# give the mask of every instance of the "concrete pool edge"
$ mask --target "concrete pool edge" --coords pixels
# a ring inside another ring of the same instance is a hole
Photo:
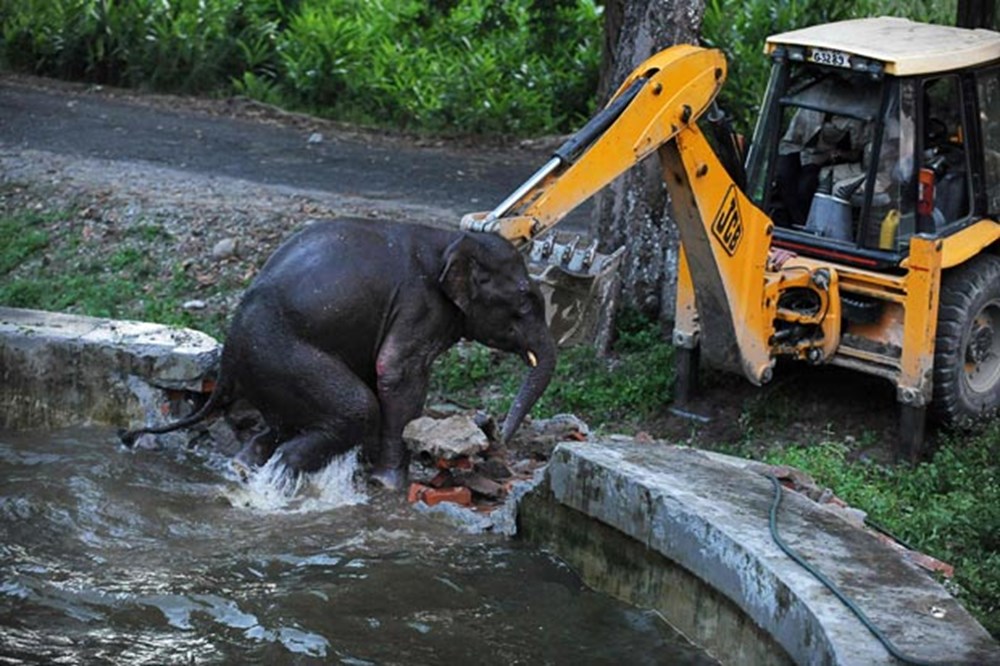
[[[203,392],[205,378],[213,371],[219,356],[220,344],[208,335],[193,330],[142,322],[124,321],[23,309],[0,307],[0,428],[51,427],[89,423],[101,423],[121,426],[137,422],[158,423],[168,420],[159,410],[163,402],[162,390]]]
[[[559,444],[549,466],[547,480],[548,500],[625,534],[645,548],[662,556],[669,566],[679,566],[732,603],[796,664],[893,664],[898,663],[841,602],[775,545],[768,529],[768,514],[774,493],[768,478],[694,449],[658,444],[610,441]],[[784,493],[777,523],[783,537],[807,559],[838,584],[905,655],[930,662],[975,664],[1000,663],[1000,646],[938,582],[873,536],[797,493]],[[782,656],[767,646],[752,646],[753,636],[737,623],[727,626],[715,616],[717,603],[686,617],[671,616],[669,601],[661,610],[668,621],[726,663],[782,663]],[[559,542],[566,534],[539,536],[536,528],[535,537],[571,563],[577,544]],[[533,517],[523,514],[527,536],[531,537]],[[639,605],[651,606],[649,600],[625,598]],[[530,503],[526,511],[551,511]],[[747,640],[735,639],[741,631]]]

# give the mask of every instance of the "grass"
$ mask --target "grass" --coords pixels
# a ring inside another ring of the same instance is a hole
[[[46,223],[52,221],[43,215],[33,214],[24,212],[8,218],[0,219],[0,238],[6,239],[4,243],[0,248],[0,275],[5,275],[21,264],[46,248],[49,243],[49,235],[46,229]]]
[[[590,424],[612,423],[620,431],[633,432],[642,428],[644,421],[656,416],[670,396],[673,379],[673,347],[661,341],[658,329],[636,316],[626,315],[618,328],[618,336],[609,357],[599,357],[592,349],[582,346],[560,351],[555,377],[532,411],[536,417],[547,418],[559,413],[574,413]],[[493,413],[506,412],[527,369],[519,360],[474,343],[467,343],[454,348],[437,360],[432,377],[431,399],[479,405]]]
[[[29,210],[0,214],[0,289],[0,303],[7,306],[84,314],[93,316],[154,321],[174,325],[200,328],[217,337],[221,336],[224,323],[221,315],[198,315],[183,308],[183,303],[196,296],[203,299],[216,292],[204,292],[178,261],[164,266],[147,250],[150,242],[164,239],[166,232],[157,225],[143,224],[118,232],[113,241],[94,231],[79,218],[76,211],[34,212]]]

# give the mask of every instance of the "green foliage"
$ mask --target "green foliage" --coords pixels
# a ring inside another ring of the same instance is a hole
[[[252,14],[254,5],[240,0],[175,0],[168,2],[153,0],[0,0],[3,59],[11,66],[46,75],[131,86],[146,86],[160,90],[205,91],[215,88],[226,71],[241,66],[236,41],[244,37],[239,26],[246,26],[248,12]]]
[[[590,347],[580,346],[561,351],[553,380],[532,411],[536,416],[545,417],[564,412],[573,412],[594,426],[612,422],[618,427],[639,427],[641,421],[657,414],[670,399],[673,377],[673,347],[664,340],[657,325],[636,315],[628,314],[619,322],[617,339],[609,356],[601,357]],[[517,359],[476,344],[455,347],[437,361],[432,376],[432,400],[452,400],[462,404],[482,405],[494,413],[506,412],[526,369]]]
[[[766,456],[768,462],[795,466],[809,473],[821,484],[830,487],[848,503],[867,512],[872,520],[917,549],[955,565],[959,596],[965,605],[994,636],[1000,635],[1000,424],[995,423],[985,431],[973,436],[955,435],[947,440],[931,461],[915,466],[884,466],[865,461],[852,461],[849,448],[833,443],[773,452]]]
[[[73,223],[72,211],[57,214],[43,215],[24,213],[0,216],[0,290],[0,304],[13,307],[72,312],[94,316],[145,320],[188,327],[195,326],[217,337],[221,336],[224,323],[221,316],[197,319],[180,305],[199,289],[194,279],[179,265],[160,267],[140,244],[162,239],[165,232],[157,225],[140,225],[126,232],[122,241],[109,249],[106,240],[88,236],[80,226]],[[51,265],[61,266],[58,272],[50,270]],[[132,236],[138,244],[129,243]]]
[[[0,61],[7,66],[46,75],[170,91],[239,93],[265,102],[292,106],[347,120],[440,132],[512,134],[526,135],[575,129],[591,113],[601,52],[602,6],[595,0],[170,0],[0,0]],[[702,32],[704,43],[724,49],[730,62],[729,81],[720,98],[742,132],[750,133],[770,69],[762,47],[767,35],[817,23],[867,15],[895,15],[948,24],[955,22],[956,1],[851,0],[847,2],[739,0],[707,0]]]
[[[568,130],[590,113],[600,57],[601,15],[595,0],[458,0],[449,3],[412,0],[171,0],[0,0],[0,60],[8,66],[45,75],[161,90],[197,92],[232,91],[271,103],[282,103],[343,119],[441,132],[513,134],[523,135]]]
[[[588,113],[598,65],[599,12],[592,2],[563,3],[557,12],[567,29],[557,35],[558,42],[543,41],[552,34],[531,0],[499,3],[492,0],[463,0],[441,10],[436,4],[403,0],[383,3],[306,1],[277,42],[283,76],[278,81],[284,96],[334,115],[363,121],[373,119],[406,127],[443,131],[530,134],[572,126]]]

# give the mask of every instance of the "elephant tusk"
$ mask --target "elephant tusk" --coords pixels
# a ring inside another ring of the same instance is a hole
[[[536,355],[532,351],[528,350],[526,353],[527,363],[533,368],[537,366],[538,362]]]

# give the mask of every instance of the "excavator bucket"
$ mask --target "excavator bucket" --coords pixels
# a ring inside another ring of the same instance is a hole
[[[525,255],[528,271],[539,287],[545,301],[547,323],[558,345],[562,347],[588,343],[603,350],[609,345],[611,314],[615,310],[618,288],[618,268],[624,251],[623,247],[610,254],[598,253],[596,240],[583,246],[579,236],[556,234],[547,228],[538,234],[539,222],[534,218],[515,215],[502,217],[500,212],[508,206],[506,202],[492,213],[479,212],[466,214],[460,222],[460,228],[469,231],[499,234],[514,243]],[[555,159],[538,172],[546,175],[559,160]],[[530,180],[524,187],[536,181]]]
[[[597,241],[582,247],[578,237],[564,238],[550,232],[544,238],[532,240],[527,249],[528,269],[531,276],[537,282],[545,301],[547,322],[558,346],[591,344],[599,348],[605,348],[610,340],[610,315],[615,309],[618,288],[618,266],[625,248],[621,248],[609,255],[597,252]]]

